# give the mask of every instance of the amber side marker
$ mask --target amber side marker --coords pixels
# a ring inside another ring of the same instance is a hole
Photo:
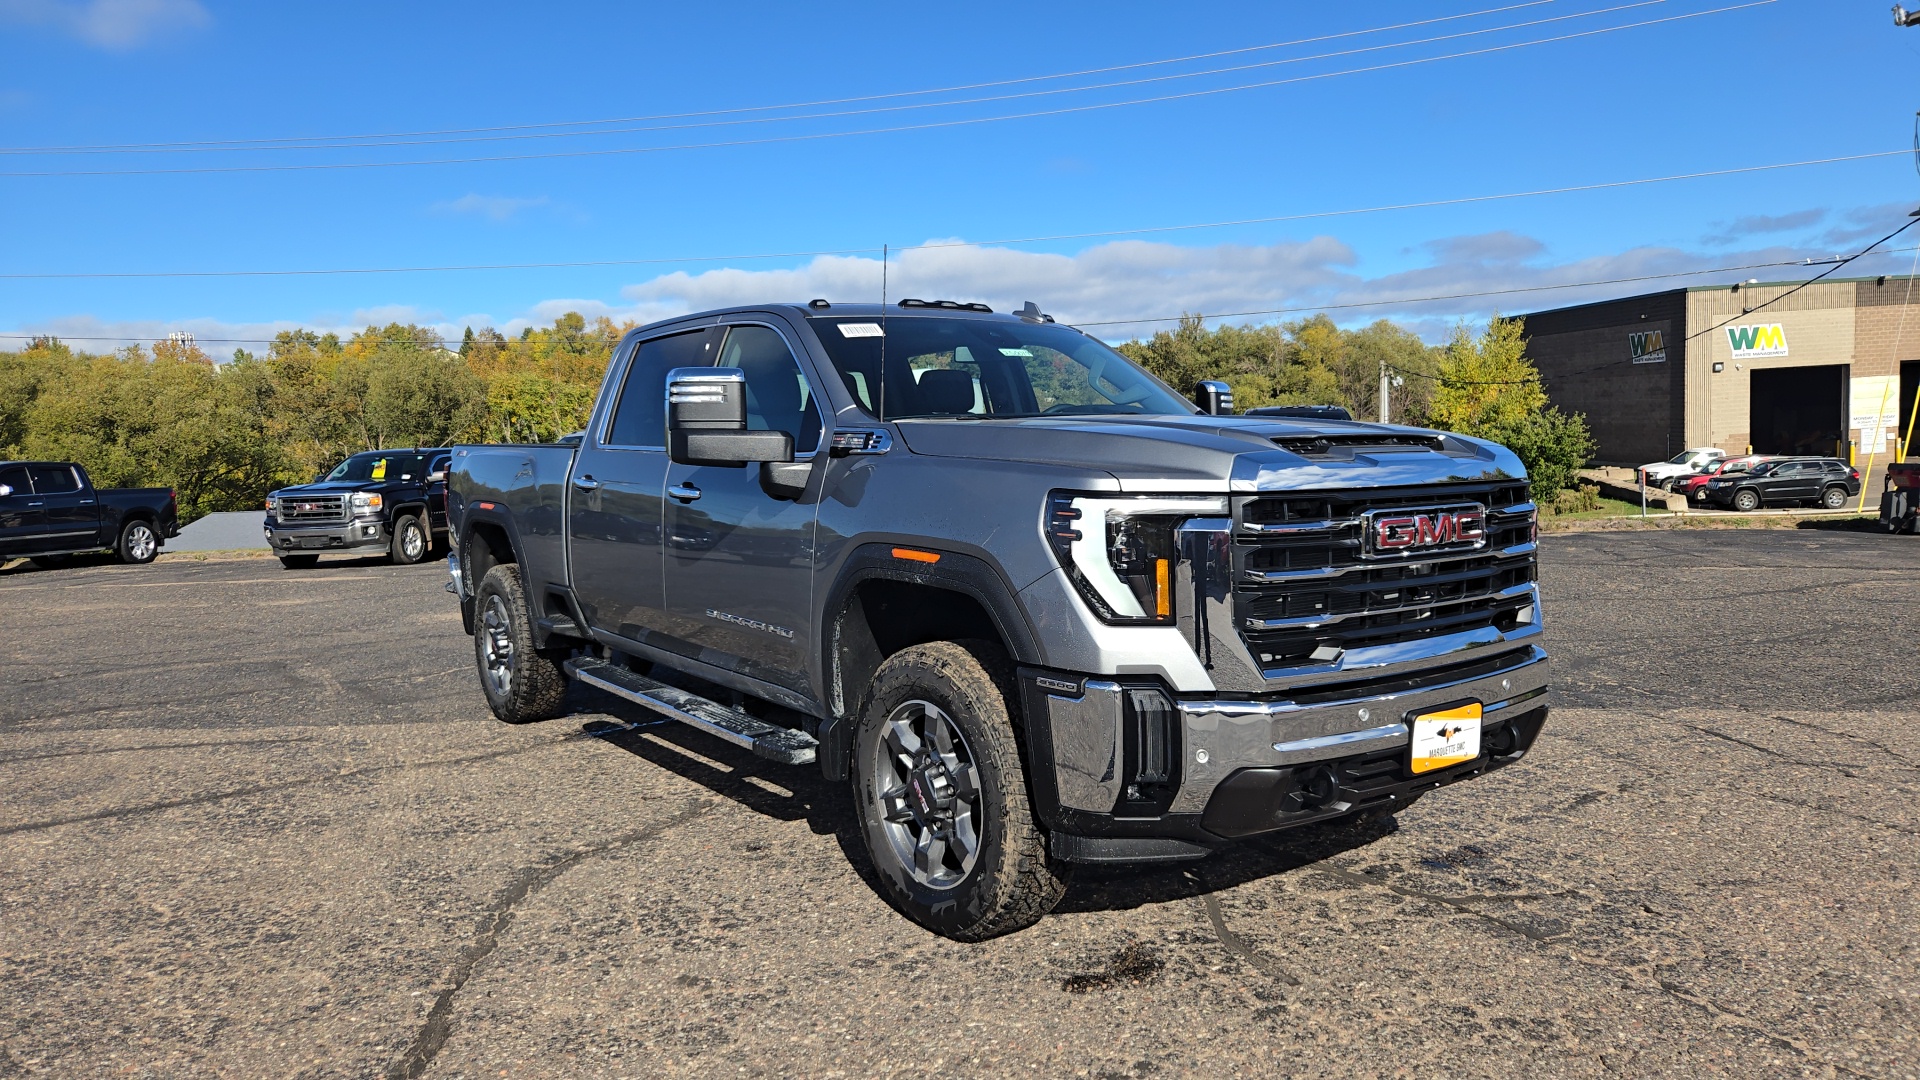
[[[1156,559],[1155,571],[1156,617],[1164,619],[1171,615],[1170,575],[1170,562],[1166,559]]]
[[[930,564],[938,562],[941,557],[938,553],[923,551],[915,549],[895,547],[891,551],[892,556],[899,559]]]

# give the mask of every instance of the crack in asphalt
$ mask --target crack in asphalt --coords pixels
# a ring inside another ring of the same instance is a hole
[[[0,758],[0,766],[33,761],[75,756],[86,756],[145,751],[211,747],[226,747],[294,744],[314,741],[314,736],[303,736],[298,738],[282,739],[218,740],[214,741],[188,742],[121,747],[96,748],[14,756]]]
[[[189,806],[199,805],[235,798],[287,790],[300,787],[382,773],[467,764],[536,752],[592,737],[584,734],[573,734],[545,743],[453,758],[360,767],[322,775],[228,790],[55,819],[48,819],[0,827],[0,836],[4,836],[87,822],[109,820]]]
[[[1471,906],[1474,902],[1497,901],[1529,901],[1579,894],[1570,890],[1556,893],[1528,894],[1488,894],[1448,897],[1401,885],[1336,866],[1324,864],[1313,868],[1317,871],[1353,884],[1384,888],[1405,897],[1429,901],[1484,920],[1536,943],[1550,943],[1565,935],[1544,934],[1490,914]]]
[[[452,1033],[451,1020],[454,1000],[475,973],[479,965],[498,948],[502,937],[512,923],[516,909],[563,874],[590,858],[654,839],[712,808],[716,802],[695,798],[688,806],[663,822],[627,832],[598,845],[569,852],[549,862],[522,868],[514,873],[503,890],[481,914],[473,939],[460,949],[448,973],[447,985],[441,989],[407,1049],[385,1071],[386,1080],[416,1080],[430,1067]]]
[[[1275,961],[1260,954],[1248,943],[1226,927],[1223,915],[1215,893],[1209,890],[1203,893],[1201,898],[1219,943],[1226,949],[1270,977],[1291,986],[1301,986],[1301,980],[1287,971]]]
[[[1909,758],[1880,741],[1846,732],[1828,728],[1805,721],[1793,719],[1785,716],[1775,715],[1774,720],[1792,725],[1806,728],[1861,744],[1877,750],[1906,766],[1920,768],[1920,761]],[[1910,701],[1910,695],[1903,695],[1893,700]]]

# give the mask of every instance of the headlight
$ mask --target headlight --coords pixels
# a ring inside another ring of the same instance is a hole
[[[271,496],[265,499],[265,509],[269,514],[273,514],[277,513],[278,503],[278,499]]]
[[[354,493],[351,497],[351,505],[356,512],[362,512],[378,510],[383,506],[383,499],[380,493]]]
[[[1057,555],[1086,602],[1103,621],[1118,624],[1170,625],[1175,619],[1172,579],[1178,553],[1174,532],[1183,519],[1200,515],[1225,515],[1228,510],[1225,496],[1134,497],[1119,495],[1081,495],[1055,493],[1049,497],[1047,535]]]

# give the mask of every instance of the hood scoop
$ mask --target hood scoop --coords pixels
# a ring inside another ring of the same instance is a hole
[[[1275,437],[1273,443],[1291,453],[1316,460],[1352,460],[1355,455],[1414,451],[1445,452],[1446,444],[1442,436],[1427,433],[1382,431],[1333,434],[1294,435]]]

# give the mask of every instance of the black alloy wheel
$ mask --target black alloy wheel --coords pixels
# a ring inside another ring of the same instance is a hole
[[[532,637],[532,622],[517,565],[497,564],[486,573],[475,595],[474,641],[476,662],[486,700],[495,717],[504,722],[518,724],[552,719],[562,713],[568,679],[562,667],[565,650],[536,649]]]
[[[863,837],[886,897],[907,916],[936,933],[959,941],[981,941],[1031,926],[1054,907],[1066,890],[1066,868],[1053,860],[1031,809],[1012,718],[1015,700],[1010,665],[998,645],[988,641],[928,642],[890,656],[875,675],[854,734],[852,780]]]

